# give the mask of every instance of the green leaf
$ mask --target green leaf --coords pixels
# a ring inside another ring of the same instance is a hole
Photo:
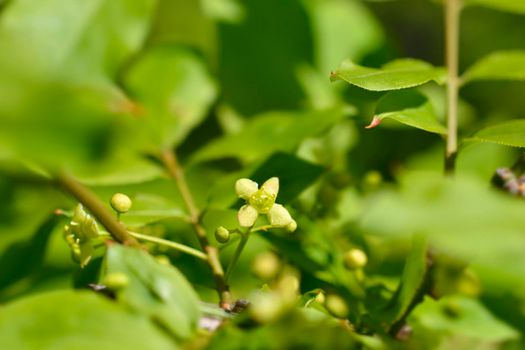
[[[521,0],[464,0],[465,6],[470,6],[475,5],[493,8],[498,10],[511,12],[521,14],[525,14],[525,3]]]
[[[115,244],[108,248],[106,259],[106,274],[119,273],[125,274],[129,279],[128,285],[117,291],[117,299],[123,302],[139,312],[149,315],[160,323],[167,330],[180,339],[187,339],[193,335],[196,330],[198,320],[200,315],[199,302],[197,295],[191,286],[181,273],[174,267],[161,264],[154,258],[143,250]]]
[[[92,292],[58,291],[27,297],[3,306],[0,315],[0,348],[4,349],[49,350],[66,350],[73,349],[82,350],[105,349],[134,349],[138,350],[151,348],[158,349],[176,349],[176,346],[164,332],[156,327],[144,316],[128,312],[117,304]]]
[[[0,271],[3,271],[0,275],[0,290],[1,290],[29,276],[40,268],[41,268],[44,260],[44,256],[47,246],[49,238],[54,229],[60,220],[59,216],[51,214],[39,227],[31,239],[25,242],[17,242],[8,247],[4,253],[0,257]]]
[[[435,67],[426,62],[414,59],[400,59],[388,63],[380,69],[372,68],[361,66],[349,60],[344,61],[336,71],[331,73],[331,81],[342,80],[364,89],[374,91],[384,91],[408,88],[418,86],[433,81],[439,84],[443,84],[446,79],[445,73],[445,68]]]
[[[412,90],[394,91],[384,96],[378,103],[376,110],[376,114],[371,123],[367,128],[372,128],[378,126],[383,119],[392,119],[406,125],[430,132],[440,134],[447,134],[447,129],[438,120],[431,103],[422,95]],[[410,106],[413,105],[416,107],[403,108],[402,106]],[[399,110],[395,109],[402,108]]]
[[[318,134],[345,117],[341,108],[322,111],[302,112],[271,112],[259,115],[246,122],[243,129],[236,134],[229,134],[211,142],[195,153],[192,159],[193,162],[199,162],[222,158],[235,157],[245,162],[251,162],[265,157],[277,151],[292,151],[304,138]]]
[[[482,59],[476,63],[464,73],[463,79],[463,83],[479,80],[525,80],[525,51],[521,50],[517,50],[513,51],[502,51],[493,53]]]
[[[315,182],[324,171],[323,167],[310,163],[290,154],[278,152],[274,154],[258,167],[249,178],[258,183],[261,184],[268,179],[275,176],[279,178],[279,191],[277,199],[279,203],[288,203],[295,199],[298,195]]]
[[[217,89],[206,68],[196,55],[187,50],[172,46],[160,46],[149,50],[132,66],[124,79],[126,87],[145,109],[145,115],[136,122],[145,121],[146,126],[151,133],[151,144],[159,144],[162,148],[171,147],[183,141],[190,131],[203,120],[217,95]]]
[[[513,339],[517,339],[520,335],[517,331],[492,315],[479,301],[462,296],[452,296],[442,298],[438,301],[427,298],[414,312],[411,316],[411,322],[417,322],[428,330],[444,332],[447,334],[455,335],[491,342],[502,342]]]
[[[472,143],[478,143],[485,142],[514,147],[525,147],[525,119],[518,119],[503,122],[495,125],[489,126],[480,130],[473,135],[465,139],[463,144],[468,145]]]
[[[424,286],[426,281],[428,244],[425,236],[418,235],[413,238],[411,251],[407,259],[400,283],[395,293],[389,303],[381,313],[381,322],[387,321],[391,327],[401,320],[422,300],[421,290]],[[421,300],[417,300],[419,296]]]

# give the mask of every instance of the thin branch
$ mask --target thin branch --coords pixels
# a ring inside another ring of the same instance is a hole
[[[447,97],[447,129],[448,129],[445,160],[445,173],[453,173],[455,166],[455,159],[457,154],[458,112],[459,79],[458,74],[459,46],[459,34],[460,24],[461,0],[446,0],[445,5],[445,42],[446,50],[445,57],[448,74]]]
[[[92,213],[95,218],[102,224],[115,240],[125,245],[139,247],[140,245],[136,239],[128,233],[125,227],[115,218],[113,214],[104,204],[101,200],[92,193],[89,189],[85,187],[74,178],[72,176],[65,173],[61,173],[55,177],[55,181],[58,186],[73,196]]]
[[[202,252],[188,246],[178,243],[160,238],[142,234],[136,232],[128,231],[129,234],[138,239],[155,243],[166,246],[185,253],[193,256],[203,260],[207,260],[207,255]]]
[[[178,162],[176,155],[170,150],[163,150],[160,155],[160,159],[171,177],[174,179],[187,209],[190,218],[190,222],[195,232],[201,246],[207,257],[207,262],[213,274],[217,291],[219,295],[221,306],[227,306],[231,298],[228,286],[226,282],[223,269],[219,259],[218,249],[210,244],[207,238],[205,229],[200,223],[200,214],[187,183],[184,173]]]
[[[243,250],[249,238],[251,232],[251,228],[244,234],[242,234],[241,239],[233,255],[227,268],[225,278],[226,282],[227,282],[239,258],[241,253]]]

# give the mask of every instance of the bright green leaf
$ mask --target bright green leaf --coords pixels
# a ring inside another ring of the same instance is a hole
[[[373,128],[380,124],[383,119],[393,119],[403,124],[434,133],[441,134],[447,134],[447,129],[438,120],[431,103],[423,96],[416,92],[411,90],[405,91],[394,91],[384,96],[378,103],[376,110],[376,114],[371,123],[367,128]],[[403,108],[403,105],[406,106],[414,105],[414,107]],[[402,108],[399,110],[395,108]]]
[[[525,147],[525,119],[517,119],[503,122],[495,125],[489,126],[480,130],[470,137],[466,138],[464,141],[466,145],[473,143],[486,142],[499,144],[514,147]]]
[[[151,49],[134,64],[124,79],[126,86],[131,93],[145,109],[145,115],[138,119],[137,122],[145,121],[147,129],[151,132],[152,144],[157,144],[163,147],[170,147],[183,141],[190,131],[203,120],[217,95],[217,89],[205,67],[198,57],[186,50],[172,46],[163,46]]]
[[[199,302],[197,295],[191,286],[181,273],[173,266],[163,265],[150,255],[141,249],[126,247],[116,244],[109,247],[106,256],[106,274],[119,273],[125,274],[129,279],[128,285],[117,291],[117,299],[125,303],[135,310],[149,315],[160,323],[175,336],[180,339],[186,339],[192,336],[196,330],[198,320],[200,315]]]
[[[464,4],[467,6],[473,5],[477,5],[497,9],[502,11],[506,11],[521,14],[525,14],[525,2],[522,0],[464,0]]]
[[[176,349],[176,345],[172,341],[162,330],[156,327],[144,316],[131,313],[119,305],[107,299],[92,292],[58,291],[36,295],[15,301],[2,307],[0,314],[0,349],[50,350],[60,350],[127,349],[131,350],[154,349]]]
[[[503,51],[492,53],[475,64],[464,73],[463,82],[464,83],[477,80],[525,80],[525,51],[515,50],[517,51]]]
[[[444,68],[435,67],[426,62],[414,59],[400,59],[388,63],[380,69],[372,68],[361,66],[349,60],[344,61],[336,71],[331,73],[331,81],[342,80],[367,90],[376,91],[384,91],[408,88],[418,86],[433,81],[439,84],[443,84],[446,80]]]
[[[229,134],[211,142],[195,153],[191,161],[197,162],[229,157],[236,157],[245,162],[250,162],[267,156],[277,151],[290,151],[295,147],[306,137],[318,134],[338,121],[343,119],[344,115],[341,108],[321,111],[303,112],[271,112],[256,116],[246,123],[243,129],[236,134]]]

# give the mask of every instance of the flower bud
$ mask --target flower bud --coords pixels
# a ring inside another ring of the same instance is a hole
[[[119,272],[113,272],[115,273],[110,273],[106,275],[103,281],[103,284],[107,286],[109,289],[116,290],[121,289],[125,287],[129,284],[129,278],[125,273]]]
[[[230,232],[225,228],[221,226],[215,230],[215,236],[216,240],[220,243],[227,243],[230,237]]]
[[[280,259],[274,253],[270,252],[264,252],[257,255],[255,259],[253,260],[251,268],[254,275],[261,279],[266,281],[274,278],[278,274],[282,267]]]
[[[334,317],[343,319],[347,317],[349,312],[348,307],[346,303],[343,298],[338,295],[334,294],[330,294],[326,296],[325,304],[324,302],[325,307]]]
[[[345,253],[344,258],[344,263],[346,268],[350,270],[360,269],[360,268],[364,267],[367,263],[367,257],[365,253],[361,250],[359,249],[351,249]]]
[[[112,207],[116,212],[120,214],[125,213],[129,211],[132,205],[132,201],[131,200],[127,195],[121,193],[117,193],[112,196],[110,203]]]
[[[316,296],[314,300],[318,303],[320,304],[324,304],[326,300],[326,299],[325,295],[323,291],[320,291]]]

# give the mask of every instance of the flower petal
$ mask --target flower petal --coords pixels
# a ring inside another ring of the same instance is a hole
[[[277,196],[279,189],[279,181],[278,177],[273,177],[269,179],[260,187],[267,193],[275,198]]]
[[[293,222],[293,220],[291,216],[285,207],[279,204],[275,204],[270,210],[267,215],[268,215],[268,219],[271,225],[276,226],[286,226]]]
[[[249,227],[253,226],[258,216],[258,212],[255,208],[250,205],[245,205],[239,209],[238,214],[238,219],[240,226],[245,227]]]
[[[242,179],[237,180],[235,184],[235,190],[238,196],[239,197],[243,199],[248,200],[258,189],[258,184],[255,182],[249,179],[245,178],[240,178]]]

